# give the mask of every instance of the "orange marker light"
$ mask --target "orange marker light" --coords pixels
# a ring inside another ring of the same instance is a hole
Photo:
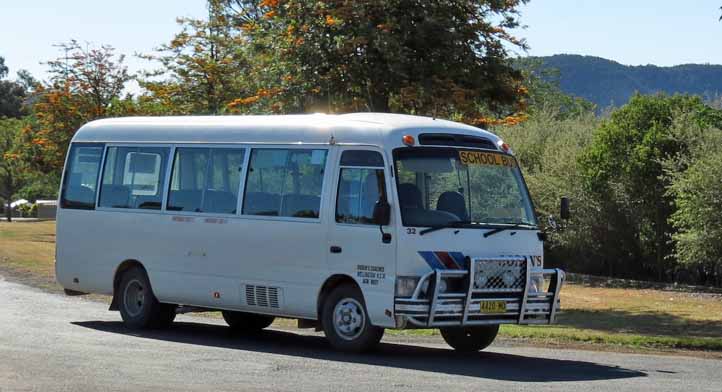
[[[506,143],[502,140],[498,140],[500,141],[497,141],[497,146],[503,151],[511,154],[511,147]]]
[[[415,144],[415,140],[413,136],[409,135],[404,135],[402,139],[404,144],[408,146],[412,146]]]

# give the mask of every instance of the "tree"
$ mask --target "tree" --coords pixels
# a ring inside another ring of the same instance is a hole
[[[7,76],[9,71],[8,67],[5,65],[5,61],[3,57],[0,57],[0,118],[3,117],[21,118],[25,113],[23,106],[24,101],[27,95],[27,89],[23,83],[7,80],[1,80]],[[18,74],[19,76],[30,75],[26,71],[21,70]]]
[[[6,77],[9,71],[8,67],[5,64],[5,60],[1,55],[0,58],[0,78],[2,78]]]
[[[360,2],[336,0],[315,1],[283,0],[222,0],[225,13],[244,29],[255,62],[251,78],[261,85],[255,94],[235,101],[229,107],[240,111],[249,106],[258,110],[289,112],[369,110],[385,112],[398,111],[430,115],[441,115],[475,123],[485,114],[505,115],[520,110],[522,102],[521,75],[507,60],[507,47],[527,48],[525,42],[511,35],[508,30],[518,26],[518,6],[527,0],[497,1],[470,1],[375,0]]]
[[[27,163],[23,160],[18,152],[20,145],[19,138],[23,125],[21,120],[6,118],[0,120],[0,196],[5,200],[6,206],[6,217],[8,221],[12,220],[11,210],[10,206],[14,198],[20,189],[27,184],[28,177],[27,173],[28,169]]]
[[[111,114],[119,114],[115,107],[120,104],[121,95],[126,84],[131,78],[124,63],[124,55],[116,55],[111,46],[83,47],[75,40],[59,45],[65,53],[63,57],[47,62],[51,77],[49,83],[38,85],[34,93],[35,97],[32,114],[34,120],[31,129],[24,133],[26,147],[24,153],[36,169],[44,173],[57,172],[61,170],[70,140],[79,127],[85,123]]]
[[[667,192],[670,182],[664,174],[663,161],[688,151],[688,146],[673,137],[672,130],[673,118],[678,113],[689,113],[695,123],[708,126],[722,123],[721,113],[706,106],[699,97],[685,96],[643,96],[637,95],[626,105],[612,113],[610,119],[604,122],[595,133],[593,141],[581,159],[581,164],[585,174],[587,189],[595,198],[600,207],[597,224],[590,234],[598,236],[598,242],[611,250],[603,262],[624,272],[639,276],[655,275],[659,281],[668,278],[674,267],[674,260],[666,257],[672,253],[671,240],[674,231],[670,223],[670,217],[674,211],[672,200]]]
[[[116,56],[114,48],[108,45],[102,45],[98,47],[82,46],[74,39],[67,43],[57,45],[67,56],[46,62],[48,63],[52,86],[67,87],[70,93],[78,96],[87,101],[96,117],[102,116],[109,107],[113,100],[119,98],[127,82],[132,79],[128,72],[127,67],[123,65],[125,55]]]
[[[576,272],[603,274],[607,272],[599,261],[605,249],[600,249],[592,230],[598,218],[599,213],[597,203],[585,188],[583,172],[579,160],[591,142],[593,133],[600,120],[590,111],[581,112],[575,116],[570,113],[560,114],[560,109],[553,106],[542,105],[541,107],[530,106],[530,118],[519,125],[495,127],[494,131],[502,137],[505,142],[511,145],[522,169],[541,225],[549,235],[544,244],[546,265],[559,267]],[[562,196],[570,197],[573,212],[571,220],[563,231],[556,231],[548,226],[547,218],[552,215],[559,224],[559,203]],[[537,93],[530,90],[530,97]]]
[[[688,146],[687,152],[670,158],[665,161],[665,173],[671,184],[667,193],[674,201],[675,210],[669,221],[676,230],[672,237],[675,245],[674,255],[681,264],[681,274],[693,273],[693,281],[703,284],[719,286],[722,282],[722,212],[722,130],[697,123],[688,114],[676,117],[672,130],[673,138]]]
[[[722,284],[722,221],[720,214],[722,207],[722,150],[719,143],[707,149],[708,155],[702,156],[690,166],[687,170],[676,177],[671,189],[677,209],[671,217],[671,222],[678,231],[673,236],[676,245],[675,256],[684,265],[697,267],[699,280],[705,284],[718,285]]]
[[[156,54],[142,55],[145,59],[159,62],[162,66],[159,70],[144,73],[140,85],[151,93],[140,99],[158,103],[161,110],[176,114],[218,114],[224,112],[228,103],[240,97],[248,94],[245,75],[249,72],[249,64],[245,52],[246,41],[238,27],[232,25],[231,20],[224,15],[219,0],[209,0],[208,5],[208,19],[179,18],[178,22],[182,27],[182,31],[176,35],[171,42],[160,47]]]
[[[39,81],[32,76],[27,70],[22,69],[17,72],[17,81],[27,92],[31,93],[39,85]]]

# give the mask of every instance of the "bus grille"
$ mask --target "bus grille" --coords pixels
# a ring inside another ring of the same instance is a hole
[[[526,273],[527,263],[524,258],[516,259],[510,258],[508,259],[474,259],[475,266],[473,279],[474,285],[474,290],[481,292],[523,292],[526,285]]]
[[[253,285],[246,285],[246,301],[249,306],[253,306],[275,308],[280,308],[279,295],[279,289],[276,287],[261,286]]]

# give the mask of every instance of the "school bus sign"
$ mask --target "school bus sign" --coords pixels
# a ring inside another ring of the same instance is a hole
[[[482,165],[503,166],[512,168],[516,167],[516,161],[511,157],[496,153],[490,153],[478,151],[469,151],[461,150],[459,153],[459,159],[463,165]]]

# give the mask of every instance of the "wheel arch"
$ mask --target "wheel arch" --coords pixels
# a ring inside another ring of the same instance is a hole
[[[142,269],[147,275],[147,271],[143,264],[139,261],[134,259],[129,259],[120,263],[116,269],[113,278],[113,294],[112,299],[109,310],[114,311],[119,310],[118,301],[118,287],[122,278],[123,273],[135,267]]]
[[[348,284],[357,288],[365,304],[365,299],[363,291],[357,281],[350,276],[345,274],[335,274],[326,279],[326,280],[319,291],[317,298],[317,304],[316,317],[320,323],[323,304],[327,296],[336,288],[344,284]]]

